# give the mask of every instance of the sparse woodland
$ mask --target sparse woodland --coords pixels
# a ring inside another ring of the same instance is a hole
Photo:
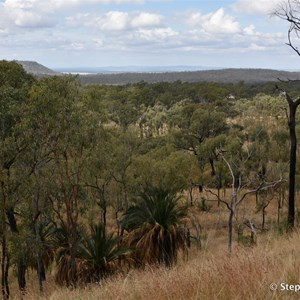
[[[64,299],[73,294],[74,299],[81,299],[80,292],[84,288],[87,294],[84,299],[243,299],[252,291],[252,299],[276,298],[268,288],[268,284],[280,280],[279,268],[286,279],[299,284],[299,262],[295,257],[299,243],[299,233],[288,233],[290,240],[280,235],[287,235],[288,225],[289,130],[287,118],[288,103],[274,83],[252,85],[242,82],[235,84],[164,82],[153,84],[141,83],[121,86],[99,85],[82,85],[75,76],[56,76],[37,79],[26,73],[18,63],[0,61],[0,199],[1,291],[3,299],[36,298]],[[280,89],[287,91],[293,97],[300,93],[296,82],[280,82]],[[296,175],[296,196],[295,227],[299,225],[299,175]],[[233,280],[244,276],[243,285]],[[272,259],[268,258],[264,249],[275,255]],[[184,283],[186,289],[180,290],[180,283]],[[297,161],[296,174],[300,166]]]

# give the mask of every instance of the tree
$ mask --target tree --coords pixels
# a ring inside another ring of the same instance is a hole
[[[125,213],[122,222],[122,226],[128,233],[128,242],[130,246],[135,246],[137,260],[141,263],[164,263],[165,266],[170,267],[176,260],[177,256],[177,252],[180,248],[185,249],[185,233],[181,225],[182,221],[187,215],[187,208],[180,205],[178,196],[166,189],[158,188],[149,188],[149,190],[142,193],[135,203]]]
[[[295,221],[295,186],[296,164],[297,145],[296,128],[296,112],[298,107],[300,103],[300,96],[294,100],[291,97],[288,93],[284,91],[283,93],[288,103],[289,107],[288,119],[288,123],[290,135],[290,159],[289,182],[289,187],[288,210],[288,229],[293,229]],[[282,19],[287,21],[290,25],[288,32],[288,40],[287,45],[292,48],[295,53],[300,57],[300,51],[297,45],[297,40],[299,39],[300,27],[300,0],[288,0],[280,4],[279,8],[273,13],[277,16]]]
[[[21,125],[24,106],[28,99],[28,92],[35,79],[30,75],[28,75],[20,65],[14,62],[1,61],[0,64],[0,156],[0,178],[1,192],[0,196],[1,208],[2,257],[2,290],[3,298],[7,299],[9,295],[8,272],[11,259],[9,255],[7,246],[8,242],[7,237],[7,222],[14,237],[19,235],[19,230],[16,218],[15,209],[21,198],[19,194],[24,184],[32,172],[23,171],[20,163],[20,158],[29,145]],[[26,286],[25,273],[26,269],[25,262],[26,251],[24,250],[16,260],[19,288],[23,292]]]
[[[277,9],[275,10],[274,15],[288,22],[290,26],[288,30],[287,35],[288,42],[286,43],[296,54],[300,56],[300,51],[297,45],[297,40],[299,39],[300,27],[300,9],[299,11],[300,5],[300,1],[298,0],[286,0],[281,2]]]
[[[69,272],[69,280],[65,283],[76,286],[77,280],[77,271],[76,258],[79,240],[78,230],[79,224],[79,216],[83,213],[83,209],[80,204],[84,199],[83,182],[84,167],[87,167],[86,158],[89,157],[89,143],[91,138],[89,127],[90,123],[85,108],[80,104],[81,95],[78,82],[72,77],[60,77],[46,78],[39,81],[31,90],[31,100],[40,105],[35,105],[35,126],[39,128],[36,138],[41,138],[43,142],[47,142],[49,150],[51,148],[51,159],[48,163],[46,176],[52,176],[54,179],[48,182],[46,197],[51,204],[53,215],[53,222],[59,221],[61,225],[67,233],[68,250],[69,258],[68,262]],[[42,127],[41,119],[44,125]]]
[[[197,160],[195,156],[190,153],[183,151],[177,151],[169,144],[159,147],[150,150],[146,153],[142,155],[137,155],[134,157],[128,173],[130,179],[129,183],[131,187],[132,193],[136,195],[149,186],[164,188],[170,191],[176,192],[192,188],[195,183],[199,182],[201,174],[197,165]],[[194,201],[190,198],[191,203]],[[192,192],[190,189],[190,197]]]
[[[293,229],[295,221],[295,184],[296,170],[297,148],[296,123],[296,114],[297,108],[300,104],[300,97],[294,100],[286,93],[284,94],[289,105],[288,123],[290,136],[290,152],[289,175],[289,185],[288,208],[288,229]]]
[[[198,105],[191,104],[183,107],[178,113],[174,115],[171,121],[173,125],[173,141],[176,148],[179,149],[188,151],[197,157],[200,170],[203,172],[206,162],[209,162],[211,169],[211,175],[216,176],[215,163],[215,159],[214,155],[210,155],[206,156],[207,152],[205,153],[201,151],[201,147],[204,142],[209,139],[224,133],[228,130],[224,114],[217,111],[212,107],[205,107]]]
[[[225,164],[230,174],[232,180],[231,187],[231,194],[229,199],[220,196],[220,195],[209,189],[208,191],[220,202],[225,205],[229,212],[228,219],[228,252],[232,253],[233,235],[233,222],[235,216],[236,218],[237,209],[250,194],[257,193],[261,191],[265,191],[279,186],[283,182],[282,178],[268,182],[267,181],[267,173],[260,179],[260,171],[255,167],[253,171],[248,164],[252,157],[253,151],[250,146],[246,146],[244,142],[232,139],[232,141],[227,145],[227,149],[220,149],[218,154]],[[250,222],[250,227],[254,227],[251,224]],[[259,180],[256,180],[258,176]]]

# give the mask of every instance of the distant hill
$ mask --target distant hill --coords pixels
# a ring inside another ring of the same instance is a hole
[[[143,81],[148,83],[165,82],[173,82],[177,81],[188,82],[206,82],[229,83],[236,83],[242,81],[246,83],[255,83],[274,82],[279,80],[300,80],[300,72],[279,71],[267,69],[221,69],[219,70],[207,70],[199,71],[175,72],[139,73],[141,72],[132,73],[100,74],[95,74],[79,75],[81,82],[85,84],[105,84],[120,85],[136,83]]]
[[[122,72],[122,67],[103,71],[101,67],[92,69],[102,70],[97,74],[78,74],[80,81],[84,84],[99,84],[118,85],[133,84],[143,81],[149,83],[182,81],[183,82],[206,82],[229,83],[236,83],[242,81],[251,84],[269,82],[275,82],[279,80],[300,80],[300,72],[295,72],[265,69],[226,69],[200,70],[194,71],[191,66],[189,71],[180,71],[184,66],[173,67],[168,67],[167,71],[163,72],[156,71],[149,71],[139,72],[146,69],[146,67],[141,67],[135,72],[128,71],[126,72]],[[21,64],[27,72],[37,76],[43,76],[62,75],[62,73],[52,70],[34,61],[16,61]],[[153,67],[153,70],[158,70],[159,67]],[[72,73],[76,73],[75,68],[74,68]]]
[[[15,61],[18,63],[22,65],[26,72],[38,76],[45,76],[58,75],[59,73],[48,68],[34,61]]]
[[[96,67],[82,67],[56,68],[55,70],[62,73],[81,74],[106,74],[127,73],[156,73],[175,72],[198,71],[203,70],[222,69],[220,68],[214,68],[203,66],[191,66],[179,65],[177,66],[118,66]]]

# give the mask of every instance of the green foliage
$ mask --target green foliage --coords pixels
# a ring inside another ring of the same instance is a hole
[[[185,245],[184,232],[181,226],[182,222],[187,215],[187,208],[179,204],[179,198],[173,193],[168,190],[161,188],[149,188],[148,191],[145,191],[130,208],[126,211],[122,220],[122,226],[128,233],[128,241],[129,245],[135,247],[136,257],[139,263],[163,263],[169,267],[176,261],[177,256],[177,252],[180,248],[184,249]]]
[[[57,269],[57,281],[62,284],[75,286],[78,280],[85,282],[97,281],[120,268],[119,260],[128,250],[118,246],[125,242],[107,232],[114,229],[121,231],[120,224],[128,231],[126,237],[130,246],[134,246],[134,256],[139,263],[163,263],[168,266],[175,263],[178,249],[185,249],[184,232],[182,224],[187,214],[187,209],[176,196],[197,184],[218,189],[230,187],[232,183],[231,175],[222,156],[231,164],[234,174],[249,188],[258,183],[276,178],[281,174],[286,177],[285,167],[289,145],[289,139],[284,110],[286,103],[281,97],[274,97],[272,85],[261,86],[244,84],[189,83],[181,82],[148,84],[144,82],[135,85],[113,86],[82,86],[76,77],[68,76],[58,76],[36,79],[26,73],[19,64],[0,61],[0,215],[1,237],[7,244],[7,255],[19,274],[18,268],[23,263],[25,269],[42,265],[47,269],[56,257]],[[95,223],[103,225],[93,226],[89,235],[82,232],[82,224]],[[209,211],[210,207],[204,199],[198,204],[202,210]],[[58,230],[48,224],[60,224]]]
[[[180,151],[176,151],[169,145],[151,150],[146,154],[135,156],[129,170],[129,182],[132,187],[139,186],[138,191],[144,189],[148,186],[162,187],[175,192],[189,188],[194,183],[199,182],[201,175],[200,170],[199,170],[196,157],[187,152]]]
[[[91,234],[85,237],[82,243],[79,248],[79,257],[82,261],[80,265],[79,271],[79,275],[80,281],[87,282],[97,282],[103,278],[107,276],[112,274],[117,271],[120,265],[121,260],[124,260],[125,258],[130,252],[129,248],[122,246],[121,239],[120,237],[116,237],[112,234],[105,234],[105,228],[100,224],[91,226]]]
[[[77,235],[76,248],[75,245],[71,245],[76,249],[75,256],[75,261],[73,260],[69,244],[70,238],[68,229],[64,225],[60,225],[62,226],[56,228],[55,234],[53,237],[53,243],[55,251],[55,258],[57,266],[56,274],[55,276],[55,280],[59,285],[63,285],[70,286],[74,285],[74,275],[77,282],[78,276],[78,270],[80,262],[79,258],[78,249],[79,245],[81,244],[82,240],[83,232],[77,231]],[[75,274],[72,273],[75,272]]]
[[[26,73],[22,66],[16,62],[10,62],[3,60],[1,61],[0,62],[0,88],[7,87],[11,87],[15,90],[19,90],[25,88],[23,87],[27,88],[34,82],[34,78],[30,74]]]

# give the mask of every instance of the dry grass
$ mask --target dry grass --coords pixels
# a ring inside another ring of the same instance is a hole
[[[49,274],[44,294],[39,295],[36,276],[28,275],[28,291],[23,300],[43,300],[82,299],[86,300],[111,299],[139,299],[144,300],[163,299],[228,299],[232,300],[255,299],[300,299],[300,291],[296,293],[291,291],[271,291],[269,287],[271,283],[279,284],[284,282],[290,284],[300,284],[300,260],[298,255],[300,242],[300,232],[296,232],[289,236],[279,236],[275,231],[277,215],[276,203],[274,200],[268,208],[267,228],[272,229],[266,233],[259,234],[257,245],[253,247],[243,247],[235,242],[232,256],[227,255],[227,220],[228,212],[224,206],[218,207],[215,202],[209,212],[199,212],[195,205],[193,212],[200,221],[203,231],[202,250],[198,251],[193,246],[187,262],[181,257],[176,267],[169,269],[162,267],[148,267],[143,270],[132,269],[127,273],[114,276],[98,284],[94,284],[87,287],[73,290],[56,286],[53,280],[53,276]],[[255,199],[251,197],[245,201],[246,217],[252,219],[259,227],[261,216],[255,213]],[[239,214],[244,215],[242,205]],[[12,290],[17,291],[16,285]]]
[[[300,292],[284,291],[272,292],[269,288],[270,283],[279,284],[283,282],[290,284],[300,284],[300,261],[299,257],[300,233],[296,232],[289,237],[266,235],[261,237],[257,246],[252,248],[244,248],[235,244],[233,255],[227,256],[226,245],[193,253],[192,258],[188,261],[181,260],[177,266],[169,270],[162,267],[149,267],[144,270],[132,270],[127,274],[121,274],[113,277],[101,283],[93,285],[83,289],[71,290],[64,288],[59,288],[53,284],[49,283],[43,298],[36,293],[29,291],[25,299],[49,299],[53,300],[70,299],[86,299],[90,300],[107,299],[152,299],[239,299],[299,299]]]

